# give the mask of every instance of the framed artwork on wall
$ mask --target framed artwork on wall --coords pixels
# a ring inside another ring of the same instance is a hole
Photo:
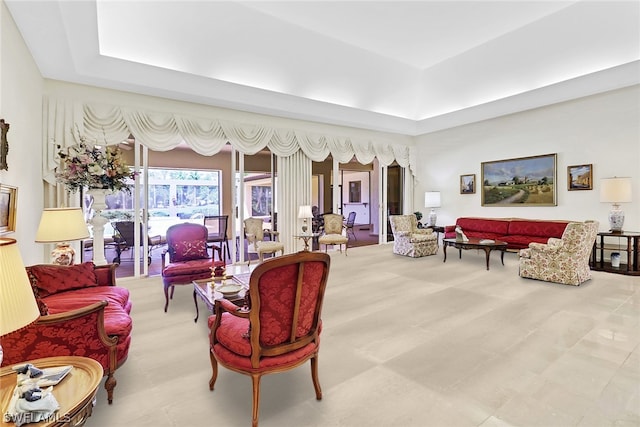
[[[557,172],[556,168],[557,153],[543,155],[486,162],[481,163],[482,196],[481,201],[482,206],[557,206]]]
[[[271,190],[271,186],[251,186],[251,216],[267,216],[271,215],[270,206],[271,208],[271,199],[272,195]]]
[[[476,190],[476,183],[475,185],[476,175],[474,174],[460,175],[460,194],[475,194]]]
[[[0,185],[0,235],[15,232],[16,228],[17,191],[16,187],[5,185]]]
[[[569,166],[567,168],[567,187],[569,191],[582,190],[593,190],[592,177],[592,164],[585,164],[581,165]]]
[[[362,201],[361,198],[361,181],[350,181],[349,184],[349,202],[352,203],[359,203]]]

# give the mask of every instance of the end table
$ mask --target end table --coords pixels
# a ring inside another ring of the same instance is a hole
[[[27,361],[23,363],[29,363],[38,368],[46,368],[70,365],[74,367],[61,382],[53,387],[53,394],[60,406],[59,410],[52,415],[51,419],[38,423],[37,427],[68,426],[82,426],[91,415],[98,387],[103,377],[103,369],[99,362],[89,358],[74,356],[60,356]],[[17,381],[17,373],[8,366],[0,369],[0,408],[3,414],[7,409]],[[0,426],[15,427],[15,423],[7,421],[1,416]]]

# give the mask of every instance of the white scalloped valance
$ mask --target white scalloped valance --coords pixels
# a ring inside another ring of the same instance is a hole
[[[45,127],[45,156],[43,175],[48,182],[55,184],[53,172],[57,164],[56,155],[58,146],[68,146],[77,143],[78,133],[87,138],[108,144],[118,144],[133,134],[140,143],[155,151],[169,151],[184,142],[201,155],[215,155],[228,142],[238,151],[248,155],[255,154],[266,147],[277,156],[288,157],[300,150],[313,161],[322,162],[330,154],[341,163],[347,163],[355,156],[360,163],[368,164],[376,157],[382,166],[388,166],[395,160],[400,166],[414,168],[415,153],[413,147],[385,141],[318,133],[297,129],[276,128],[260,123],[251,123],[147,110],[143,111],[139,108],[89,103],[46,96],[43,102]]]

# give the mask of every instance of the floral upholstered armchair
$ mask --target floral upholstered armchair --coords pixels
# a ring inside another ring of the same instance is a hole
[[[561,239],[550,238],[546,244],[536,243],[530,243],[529,248],[520,250],[519,273],[521,277],[577,286],[591,278],[589,263],[590,254],[597,235],[599,223],[595,221],[586,221],[584,222],[572,222],[567,225]]]
[[[417,220],[415,214],[409,215],[390,215],[389,218],[394,239],[393,253],[413,257],[421,257],[436,254],[438,249],[438,240],[432,229],[419,229],[417,226]]]

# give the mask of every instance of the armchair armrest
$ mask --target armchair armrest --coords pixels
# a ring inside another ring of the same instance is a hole
[[[429,228],[423,228],[421,229],[417,229],[413,230],[413,234],[423,234],[428,235],[433,234],[433,229]]]
[[[265,236],[269,235],[271,240],[274,241],[278,241],[279,236],[279,232],[278,231],[274,231],[269,229],[266,229],[262,231]]]
[[[34,323],[22,329],[0,337],[4,352],[3,365],[10,365],[26,360],[44,357],[78,355],[92,358],[100,363],[107,373],[113,373],[117,366],[117,338],[108,336],[104,328],[104,310],[108,303],[101,301],[72,311],[39,317]]]
[[[214,307],[214,313],[218,316],[225,312],[233,315],[237,317],[248,318],[249,316],[250,309],[243,307],[238,306],[231,302],[225,299],[216,300]]]

